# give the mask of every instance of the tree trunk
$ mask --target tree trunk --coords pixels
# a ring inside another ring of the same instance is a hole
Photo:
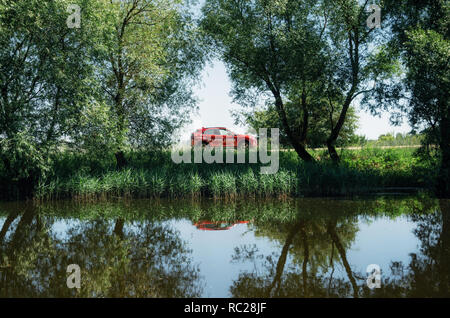
[[[445,117],[441,120],[440,127],[441,138],[440,145],[442,157],[441,165],[437,182],[437,195],[442,198],[450,198],[450,187],[449,183],[450,175],[450,118]]]
[[[450,287],[450,202],[447,200],[439,200],[440,208],[442,215],[442,228],[440,238],[440,258],[438,262],[439,266],[439,276],[440,276],[438,289],[441,295],[445,297],[449,297]]]
[[[300,141],[302,144],[306,144],[307,139],[307,135],[309,123],[309,116],[307,104],[307,98],[306,93],[304,87],[302,91],[301,102],[303,114],[302,123],[302,129],[300,135]]]
[[[267,293],[268,297],[273,297],[272,293],[274,288],[278,285],[277,290],[278,292],[281,282],[281,277],[283,273],[287,258],[289,250],[293,242],[293,239],[303,226],[302,221],[297,225],[295,225],[289,233],[287,237],[281,253],[277,263],[275,276],[271,284],[268,289]]]
[[[338,164],[340,160],[339,156],[336,150],[335,145],[340,133],[346,119],[346,115],[350,105],[353,95],[353,88],[349,93],[341,111],[339,119],[335,126],[332,130],[330,135],[326,142],[330,157],[334,163]]]
[[[116,165],[119,170],[124,168],[127,164],[127,160],[126,160],[124,152],[121,150],[117,150],[119,151],[115,153],[116,163]]]
[[[124,96],[125,92],[124,75],[122,62],[121,57],[121,49],[118,58],[118,69],[116,73],[117,86],[117,90],[116,94],[114,98],[115,107],[115,111],[117,116],[117,122],[118,134],[116,137],[116,141],[118,145],[117,153],[115,153],[116,163],[116,167],[120,170],[126,166],[127,162],[122,148],[124,144],[125,137],[124,135],[126,119],[126,114],[124,106]],[[121,47],[121,42],[118,46]],[[114,64],[113,60],[111,64]],[[125,30],[123,28],[122,32]],[[120,34],[123,35],[123,33]]]
[[[329,223],[327,226],[327,231],[331,238],[337,249],[343,264],[348,277],[352,286],[353,290],[353,296],[354,298],[358,298],[358,289],[356,281],[354,277],[350,266],[347,259],[345,250],[342,244],[336,231],[336,225],[334,224]]]
[[[348,50],[351,65],[352,73],[352,81],[350,89],[347,93],[338,121],[335,126],[332,130],[330,135],[327,141],[327,146],[330,156],[334,163],[338,164],[340,160],[339,156],[335,148],[336,141],[340,133],[345,122],[347,113],[351,103],[353,100],[358,86],[359,80],[358,73],[359,75],[359,34],[358,30],[352,28],[354,33],[350,30],[348,34],[349,45]]]
[[[278,113],[282,121],[283,129],[286,133],[291,144],[301,159],[307,162],[315,162],[314,158],[308,153],[305,147],[293,134],[290,128],[284,108],[283,102],[281,97],[278,93],[274,95],[276,100],[275,104],[277,108]]]
[[[335,145],[335,139],[334,141],[329,139],[328,141],[327,139],[327,146],[330,157],[335,164],[337,164],[340,162],[340,158],[336,150]]]

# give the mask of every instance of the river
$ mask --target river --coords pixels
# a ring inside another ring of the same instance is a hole
[[[82,202],[66,201],[50,203],[20,202],[0,203],[0,297],[297,297],[450,297],[450,201],[438,200],[421,194],[410,196],[383,196],[349,199],[314,198],[261,200],[252,198],[234,201],[212,200],[121,200],[113,202]],[[72,272],[66,268],[74,263],[79,269],[80,288],[69,288],[68,279]]]

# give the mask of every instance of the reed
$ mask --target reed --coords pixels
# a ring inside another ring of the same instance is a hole
[[[35,199],[40,200],[55,200],[69,198],[80,200],[90,200],[124,197],[142,198],[146,197],[195,198],[202,196],[217,198],[256,197],[319,196],[350,196],[371,193],[377,189],[389,187],[417,187],[431,189],[436,172],[431,164],[417,160],[410,149],[368,149],[364,150],[343,151],[341,165],[335,165],[325,159],[313,164],[300,161],[294,152],[280,152],[280,169],[277,174],[270,175],[260,174],[260,164],[185,164],[177,165],[171,162],[170,153],[162,152],[149,158],[143,153],[134,153],[129,155],[127,169],[117,170],[108,163],[94,163],[78,155],[71,158],[65,155],[62,160],[71,168],[77,169],[71,173],[63,170],[64,163],[56,163],[54,174],[38,183],[35,190]],[[314,152],[317,157],[321,157],[321,152]],[[70,160],[80,161],[75,163]]]
[[[209,191],[213,197],[217,198],[221,197],[226,198],[232,198],[236,197],[237,193],[236,177],[232,173],[228,172],[216,172],[211,174],[208,180]]]

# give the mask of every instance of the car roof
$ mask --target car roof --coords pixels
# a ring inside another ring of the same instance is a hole
[[[223,129],[227,130],[227,128],[223,127],[204,127],[201,129]]]

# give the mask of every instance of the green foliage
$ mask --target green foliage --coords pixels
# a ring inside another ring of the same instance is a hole
[[[244,110],[232,112],[237,124],[243,124],[257,131],[262,128],[280,128],[280,146],[290,149],[290,142],[284,130],[279,116],[274,105],[269,105],[266,109],[258,110],[252,110],[248,111]],[[305,144],[310,148],[326,147],[326,143],[332,123],[329,116],[323,116],[327,109],[316,107],[311,112],[313,117],[313,121],[309,123],[309,128],[306,137]],[[347,117],[337,142],[338,147],[356,144],[358,137],[355,133],[357,128],[358,118],[353,107],[351,107],[348,112]],[[300,110],[298,104],[292,103],[287,103],[286,108],[289,118],[299,117]],[[336,112],[333,119],[333,123],[338,120]]]
[[[1,175],[11,178],[11,181],[16,182],[22,179],[30,178],[37,179],[41,177],[45,178],[45,173],[49,171],[50,163],[44,159],[42,154],[37,147],[32,137],[25,132],[21,132],[13,138],[9,139],[0,140],[0,148],[2,152],[0,156],[5,159],[4,163],[8,163],[3,168]]]
[[[114,154],[118,147],[115,137],[118,135],[117,127],[114,121],[110,119],[111,107],[105,103],[101,104],[96,102],[93,102],[82,106],[79,117],[77,119],[77,125],[75,129],[76,132],[73,137],[74,143],[70,146],[75,150],[89,153],[93,158],[103,159]]]
[[[90,81],[93,68],[89,56],[95,40],[90,34],[93,25],[87,21],[84,25],[84,33],[69,29],[66,24],[67,14],[66,10],[69,3],[79,4],[83,9],[86,16],[91,16],[92,7],[89,1],[68,1],[64,0],[52,1],[33,1],[0,1],[0,8],[0,160],[6,172],[2,176],[5,183],[11,182],[10,186],[14,187],[14,181],[18,182],[19,192],[24,196],[29,196],[36,182],[49,168],[50,157],[53,152],[58,150],[70,133],[79,109],[79,105],[87,101],[95,86]]]
[[[192,24],[186,4],[179,0],[143,0],[116,2],[98,0],[101,6],[101,28],[97,29],[102,39],[99,49],[98,70],[103,88],[102,95],[110,110],[108,121],[115,122],[115,141],[117,148],[124,150],[131,145],[141,147],[158,147],[170,144],[173,131],[185,123],[196,102],[191,96],[192,81],[203,64],[203,54],[200,40]]]
[[[406,80],[408,86],[412,93],[410,116],[410,121],[413,126],[423,123],[430,123],[430,114],[435,121],[447,116],[450,110],[448,101],[450,88],[449,69],[448,62],[450,59],[450,40],[442,35],[432,30],[423,30],[419,29],[407,33],[408,39],[405,45],[408,52],[408,70]]]
[[[204,56],[200,38],[189,14],[189,3],[178,0],[134,0],[120,1],[98,0],[50,0],[12,1],[0,0],[0,164],[2,184],[19,182],[27,189],[18,190],[25,196],[29,196],[40,177],[44,178],[50,162],[56,156],[66,156],[60,152],[68,150],[84,154],[92,162],[103,163],[110,160],[113,154],[131,148],[154,148],[165,146],[173,141],[173,131],[188,121],[197,101],[192,96],[192,85],[203,63]],[[75,4],[81,8],[81,28],[69,28],[67,22],[69,15],[68,6]],[[103,167],[89,166],[87,172]],[[78,172],[78,164],[74,162],[73,169]],[[53,166],[54,173],[59,173],[58,168]]]
[[[250,107],[252,111],[243,113],[245,122],[256,128],[262,125],[282,128],[283,143],[289,143],[305,161],[311,161],[311,157],[304,148],[306,144],[314,147],[328,143],[332,160],[339,161],[333,146],[347,144],[355,128],[355,116],[349,105],[358,97],[371,91],[371,72],[379,66],[370,63],[373,54],[369,47],[375,45],[373,34],[378,32],[367,28],[365,11],[367,3],[363,4],[358,1],[305,1],[291,0],[275,2],[257,0],[234,3],[222,0],[207,0],[203,9],[202,27],[212,43],[212,47],[226,63],[234,86],[233,95],[242,105]],[[254,109],[264,103],[268,108],[268,115]]]
[[[302,162],[293,151],[280,151],[280,170],[274,175],[260,174],[260,164],[189,164],[177,165],[171,162],[170,153],[161,152],[157,157],[158,163],[148,156],[148,161],[136,159],[146,154],[132,153],[127,156],[129,166],[119,171],[115,170],[114,160],[104,163],[95,163],[79,155],[65,155],[63,164],[56,161],[54,165],[59,170],[58,174],[52,173],[46,180],[42,179],[35,193],[35,199],[50,200],[65,198],[72,198],[78,200],[100,200],[109,198],[126,197],[142,198],[153,197],[188,198],[209,197],[231,199],[238,197],[260,197],[321,196],[350,196],[385,191],[389,188],[419,188],[428,189],[432,188],[436,177],[435,162],[421,160],[415,157],[415,148],[390,149],[364,148],[360,150],[341,150],[342,164],[338,166],[323,158],[320,163],[310,164]],[[321,151],[314,151],[314,155],[318,160],[323,155]],[[73,171],[76,162],[79,170]],[[67,167],[67,171],[63,172],[63,167]]]
[[[426,134],[426,142],[432,141],[435,145],[439,146],[441,161],[440,174],[437,191],[441,196],[450,196],[450,110],[449,101],[450,83],[449,79],[450,73],[448,62],[450,58],[450,41],[449,37],[450,17],[450,7],[448,1],[401,1],[385,0],[385,10],[386,24],[393,33],[389,36],[384,56],[390,59],[402,64],[403,74],[389,77],[392,73],[381,68],[379,74],[383,79],[379,81],[378,87],[371,99],[366,101],[373,110],[388,109],[396,113],[395,123],[399,121],[399,117],[406,115],[412,127]]]

